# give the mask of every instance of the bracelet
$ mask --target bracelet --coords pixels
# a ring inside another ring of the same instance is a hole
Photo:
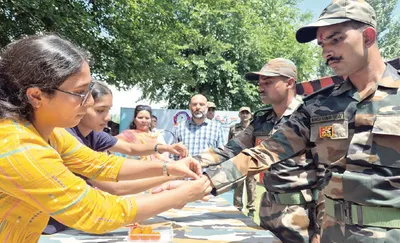
[[[164,161],[163,165],[162,170],[164,176],[170,176],[170,175],[167,170],[168,161]]]
[[[155,152],[159,153],[158,149],[158,145],[163,145],[159,143],[157,143],[154,147],[154,152]]]

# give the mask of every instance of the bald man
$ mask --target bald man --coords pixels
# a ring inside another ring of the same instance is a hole
[[[195,94],[191,99],[189,106],[191,113],[192,117],[184,122],[180,122],[175,132],[177,140],[187,146],[190,155],[195,155],[199,153],[203,150],[210,147],[216,148],[224,145],[224,140],[223,129],[221,123],[217,121],[213,120],[209,120],[206,116],[208,108],[207,103],[207,98],[200,94]]]

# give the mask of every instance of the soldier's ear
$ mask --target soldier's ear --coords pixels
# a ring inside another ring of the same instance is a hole
[[[289,89],[293,89],[295,87],[296,83],[295,79],[292,77],[290,77],[287,81],[287,86]]]
[[[363,32],[364,42],[367,48],[371,47],[376,42],[377,34],[375,29],[371,27],[367,27]]]

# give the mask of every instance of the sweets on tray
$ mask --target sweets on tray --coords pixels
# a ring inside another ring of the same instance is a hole
[[[144,227],[137,226],[132,228],[129,233],[129,239],[134,241],[141,240],[145,240],[156,241],[160,240],[161,237],[160,232],[156,231],[153,231],[152,227],[148,226],[144,226]]]
[[[152,227],[148,225],[142,225],[140,226],[133,227],[129,230],[128,241],[128,242],[143,243],[169,243],[173,242],[174,232],[173,234],[173,229],[172,225],[165,225]]]

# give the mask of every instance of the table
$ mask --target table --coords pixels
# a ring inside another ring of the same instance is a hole
[[[212,197],[209,202],[197,202],[188,204],[182,209],[178,210],[172,209],[157,216],[140,223],[143,225],[150,225],[154,227],[165,225],[172,225],[174,232],[174,243],[198,243],[202,242],[217,243],[239,242],[256,243],[276,243],[280,242],[273,234],[255,224],[252,219],[244,215],[220,196],[218,197]],[[128,232],[129,228],[121,228],[106,234],[98,235],[90,234],[71,229],[52,235],[42,235],[38,243],[79,243],[104,242],[111,243],[126,242]]]

